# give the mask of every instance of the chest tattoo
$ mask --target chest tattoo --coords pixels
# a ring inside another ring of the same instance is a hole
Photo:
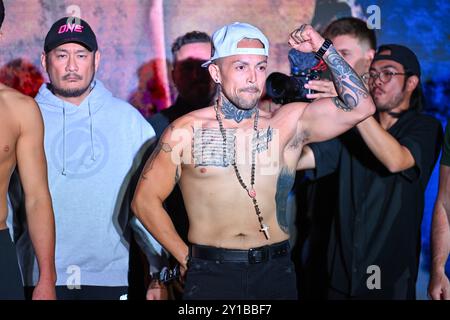
[[[206,166],[227,167],[235,160],[236,154],[236,146],[241,144],[237,144],[237,129],[225,129],[226,137],[226,146],[224,143],[223,137],[219,129],[211,128],[201,128],[194,130],[192,145],[192,153],[195,167]],[[270,128],[258,130],[257,136],[253,138],[252,144],[256,149],[257,153],[261,153],[269,149],[269,144],[273,138],[273,129],[269,127]],[[247,152],[246,147],[240,152]]]

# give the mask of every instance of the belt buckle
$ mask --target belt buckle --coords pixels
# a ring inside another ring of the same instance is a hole
[[[261,248],[255,249],[253,248],[248,250],[248,261],[250,264],[254,264],[263,262],[267,260],[268,260],[269,253],[267,249],[268,248]]]

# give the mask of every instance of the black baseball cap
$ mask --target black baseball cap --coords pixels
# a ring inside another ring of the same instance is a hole
[[[373,60],[373,62],[381,60],[390,60],[395,61],[401,64],[404,68],[406,72],[419,77],[420,79],[421,71],[419,62],[415,53],[405,46],[393,44],[388,44],[386,45],[381,45],[378,49],[376,54]],[[386,50],[390,50],[389,54],[385,53],[381,54],[379,53]]]
[[[44,44],[44,51],[47,53],[59,46],[63,44],[73,42],[78,43],[90,51],[96,51],[98,48],[96,37],[88,23],[80,18],[74,17],[63,17],[53,24],[46,36]]]

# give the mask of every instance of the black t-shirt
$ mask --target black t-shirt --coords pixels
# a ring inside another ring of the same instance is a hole
[[[155,114],[148,118],[148,122],[151,124],[155,131],[157,140],[160,138],[166,128],[174,121],[180,117],[188,113],[194,109],[185,102],[179,97],[178,97],[174,104],[166,109],[165,109],[160,112]]]
[[[420,248],[420,229],[424,206],[424,195],[427,184],[439,154],[442,138],[442,128],[440,122],[429,116],[412,111],[404,113],[388,131],[402,145],[409,149],[415,161],[415,165],[410,169],[397,173],[390,173],[372,153],[355,128],[335,139],[310,145],[314,153],[317,168],[308,172],[311,177],[319,178],[337,170],[339,174],[338,205],[330,237],[328,260],[331,287],[352,295],[362,295],[369,293],[366,282],[372,271],[368,267],[375,266],[380,267],[382,287],[387,288],[394,285],[397,280],[417,277]]]

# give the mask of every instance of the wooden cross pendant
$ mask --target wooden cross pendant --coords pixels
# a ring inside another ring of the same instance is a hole
[[[269,240],[270,239],[269,230],[268,231],[269,228],[270,227],[265,224],[262,224],[262,226],[260,230],[260,232],[263,232],[267,240]]]

